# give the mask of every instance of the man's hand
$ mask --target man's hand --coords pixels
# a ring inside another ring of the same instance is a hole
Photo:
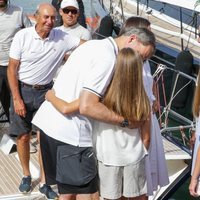
[[[51,101],[53,95],[54,98],[55,94],[55,92],[52,88],[50,91],[49,89],[45,95],[45,99],[48,101]]]
[[[26,109],[24,103],[22,99],[13,99],[15,113],[22,117],[25,117],[26,115]]]

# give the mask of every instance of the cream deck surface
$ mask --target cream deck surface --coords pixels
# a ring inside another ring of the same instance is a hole
[[[16,156],[17,154],[15,150],[14,152],[7,155],[5,155],[0,149],[0,172],[1,170],[0,177],[0,200],[12,199],[12,200],[16,199],[37,200],[42,200],[46,198],[38,192],[38,187],[39,179],[35,179],[34,178],[32,188],[33,186],[33,190],[31,194],[26,196],[19,193],[18,188],[22,176],[22,172],[20,164]],[[163,138],[163,140],[165,151],[166,158],[167,160],[184,159],[190,159],[190,156],[179,148],[167,140]],[[39,170],[38,159],[37,160],[38,153],[37,152],[31,154],[31,161],[36,168],[38,170]],[[7,128],[0,128],[0,135],[6,134],[7,130]],[[31,141],[34,145],[37,144],[36,138],[34,136]],[[54,189],[56,189],[55,186]],[[12,197],[14,196],[15,198]]]
[[[38,192],[38,186],[39,180],[38,178],[34,179],[33,178],[32,187],[32,193],[29,195],[23,195],[18,191],[18,187],[21,180],[22,174],[22,169],[18,159],[17,158],[17,154],[15,149],[14,147],[14,151],[8,155],[4,154],[0,149],[0,199],[4,200],[5,199],[13,199],[42,200],[46,198]],[[34,153],[31,153],[31,162],[37,171],[39,172],[38,157],[38,152]],[[3,134],[6,134],[8,129],[7,127],[4,128],[0,127],[0,139],[2,138]],[[31,141],[32,144],[37,146],[37,142],[35,136]]]
[[[167,140],[168,139],[163,138],[163,143],[164,147],[165,155],[166,160],[176,160],[181,159],[179,160],[184,159],[191,159],[191,156],[180,148]]]

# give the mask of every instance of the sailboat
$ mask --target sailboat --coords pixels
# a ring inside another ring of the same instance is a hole
[[[190,171],[192,152],[188,144],[188,138],[191,130],[196,126],[190,112],[186,112],[185,107],[190,108],[192,99],[192,93],[196,80],[196,73],[199,62],[200,43],[197,42],[198,34],[198,14],[200,11],[200,6],[199,1],[193,0],[137,0],[100,0],[99,2],[102,18],[110,15],[114,23],[113,31],[116,35],[125,19],[131,16],[142,16],[150,20],[152,30],[155,34],[157,39],[157,50],[155,55],[150,61],[152,69],[157,85],[160,99],[161,109],[157,116],[160,123],[162,136],[165,149],[165,156],[167,164],[170,182],[167,186],[158,189],[150,199],[159,200],[168,200],[186,180],[190,175]],[[32,194],[25,196],[18,193],[18,184],[22,175],[17,155],[12,149],[16,147],[15,140],[2,132],[6,132],[8,124],[0,104],[0,132],[3,137],[0,143],[0,168],[2,172],[0,180],[0,200],[28,200],[35,199],[39,200],[46,199],[38,192],[39,172],[39,166],[37,160],[37,152],[31,154],[31,161],[30,165],[34,181]],[[189,51],[194,58],[194,64],[189,63],[190,67],[193,68],[189,74],[181,69],[182,63],[177,61],[182,60],[182,52]],[[34,146],[38,145],[35,136],[31,142]],[[94,34],[100,35],[103,31],[95,29]],[[176,17],[168,15],[170,10],[172,14],[176,11]],[[191,16],[187,17],[189,12]],[[108,36],[104,34],[102,37]]]
[[[176,1],[170,0],[113,0],[109,1],[104,0],[103,5],[107,8],[109,13],[112,17],[115,23],[117,23],[119,26],[123,23],[125,19],[131,16],[142,16],[148,19],[151,23],[151,27],[156,36],[158,43],[163,44],[178,51],[188,48],[192,52],[193,56],[198,57],[199,49],[200,45],[197,40],[198,34],[198,29],[199,19],[198,14],[200,11],[200,6],[199,1],[193,0],[188,1],[186,0],[181,1],[175,0]]]

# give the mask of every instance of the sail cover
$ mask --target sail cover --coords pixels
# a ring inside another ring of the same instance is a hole
[[[154,0],[156,1],[165,3],[170,4],[181,7],[185,8],[199,12],[200,12],[200,1],[198,0]],[[197,3],[198,1],[199,3],[199,4]]]

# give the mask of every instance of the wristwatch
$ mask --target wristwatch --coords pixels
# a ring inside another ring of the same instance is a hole
[[[129,122],[128,119],[124,119],[120,124],[121,127],[128,127],[129,126]]]

